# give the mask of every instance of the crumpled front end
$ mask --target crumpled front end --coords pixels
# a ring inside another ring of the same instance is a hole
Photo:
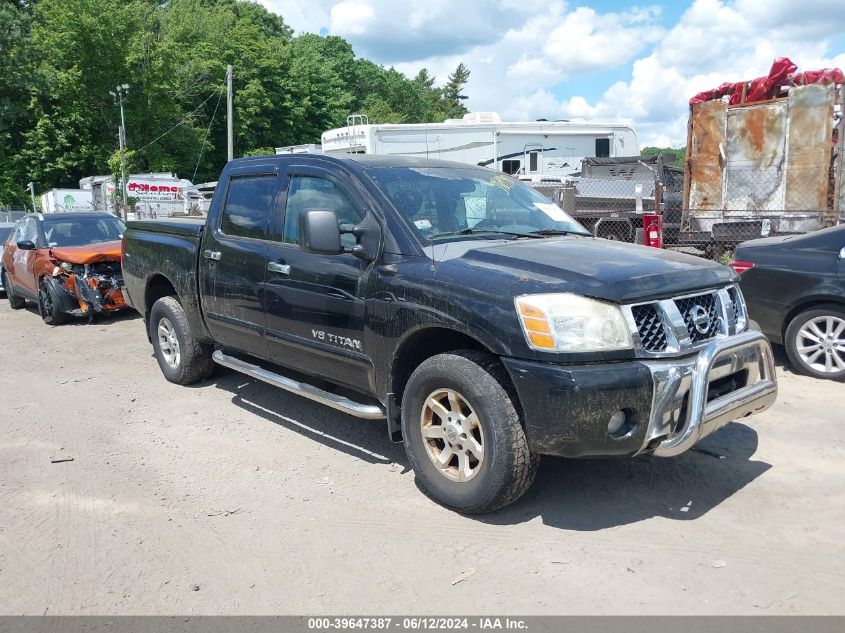
[[[73,264],[65,262],[53,268],[52,280],[57,288],[63,311],[76,316],[92,316],[96,314],[114,312],[128,307],[123,292],[123,279],[119,262],[100,262],[89,264]]]

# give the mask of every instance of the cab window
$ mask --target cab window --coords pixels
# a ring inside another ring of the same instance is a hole
[[[331,210],[336,213],[339,224],[359,224],[363,218],[362,214],[341,189],[331,181],[323,178],[303,176],[292,176],[290,181],[284,219],[283,241],[290,244],[298,244],[299,238],[299,219],[302,212],[306,210]],[[342,234],[341,241],[343,246],[350,247],[355,246],[355,237],[350,234]]]
[[[276,190],[276,177],[273,175],[259,176],[235,177],[230,179],[222,214],[220,230],[227,236],[260,239],[268,239],[268,222],[272,215]]]

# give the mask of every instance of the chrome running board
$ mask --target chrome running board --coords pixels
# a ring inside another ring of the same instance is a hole
[[[304,397],[329,407],[356,417],[367,419],[385,419],[385,412],[379,405],[371,405],[355,402],[345,397],[328,392],[309,384],[303,383],[270,371],[258,366],[227,355],[218,350],[213,352],[212,359],[218,364],[252,377],[287,391]]]

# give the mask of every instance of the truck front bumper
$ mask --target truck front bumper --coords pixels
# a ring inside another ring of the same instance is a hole
[[[508,358],[502,359],[514,383],[523,410],[529,445],[535,452],[569,457],[632,456],[646,452],[661,456],[673,456],[685,452],[703,438],[731,421],[764,411],[774,403],[777,393],[777,383],[771,347],[762,332],[751,331],[715,340],[693,355],[685,357],[587,365],[561,365]],[[608,432],[609,419],[620,411],[625,414],[625,425],[615,433]]]

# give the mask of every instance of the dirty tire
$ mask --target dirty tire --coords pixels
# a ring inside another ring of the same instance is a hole
[[[833,304],[818,306],[800,313],[791,320],[785,332],[784,342],[787,355],[793,367],[800,373],[816,378],[839,381],[845,381],[845,369],[829,371],[820,371],[812,367],[802,358],[798,348],[800,342],[808,343],[807,339],[800,336],[802,328],[810,322],[820,318],[824,319],[831,317],[838,321],[845,321],[845,307]],[[845,332],[837,335],[840,340],[845,339]],[[841,360],[844,355],[840,350],[838,355]]]
[[[498,359],[489,354],[472,350],[462,350],[438,355],[428,359],[418,366],[409,379],[402,401],[402,429],[405,448],[416,475],[418,485],[427,495],[440,504],[465,514],[479,514],[503,508],[520,498],[534,482],[540,456],[530,451],[506,374]],[[422,436],[421,421],[423,407],[429,395],[440,389],[450,389],[458,392],[477,414],[483,434],[483,459],[476,475],[467,481],[452,481],[435,466],[426,449],[426,441]]]
[[[54,287],[46,278],[39,279],[38,292],[38,307],[40,316],[46,325],[55,326],[65,323],[68,315],[61,310],[58,296]]]
[[[149,325],[151,338],[156,358],[163,374],[168,381],[182,385],[189,385],[208,377],[213,373],[215,366],[211,356],[213,351],[211,347],[198,341],[191,331],[183,308],[175,297],[167,296],[156,301],[151,310]],[[166,360],[159,337],[159,326],[163,323],[169,323],[178,341],[178,362],[171,364]]]
[[[8,273],[3,270],[4,282],[4,286],[8,301],[12,310],[19,310],[24,308],[26,303],[24,298],[18,296],[14,293],[14,289],[11,283]]]

